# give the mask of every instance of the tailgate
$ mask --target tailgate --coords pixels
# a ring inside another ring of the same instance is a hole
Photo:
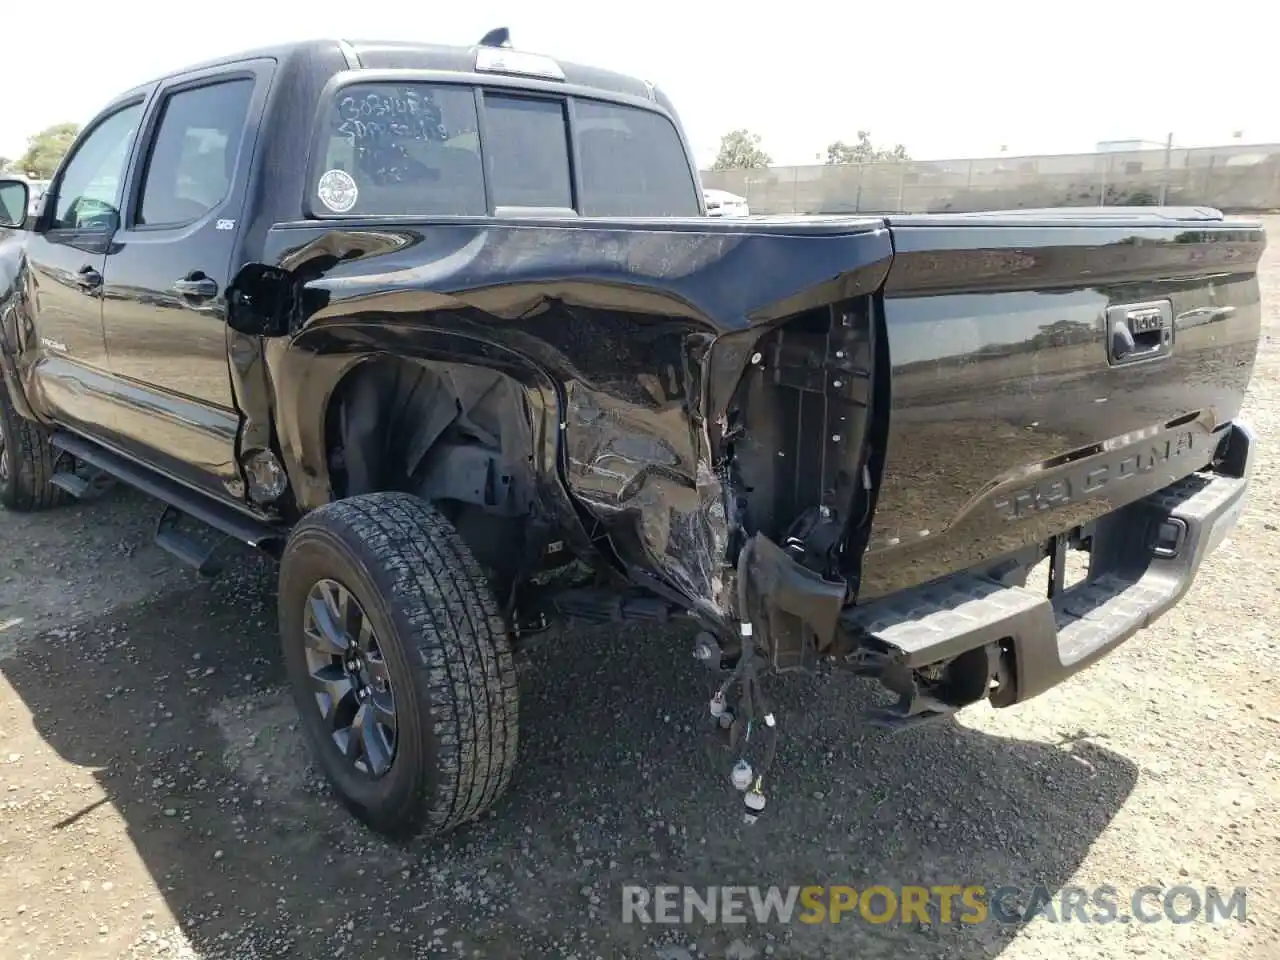
[[[896,254],[885,284],[884,318],[892,376],[889,429],[873,524],[864,558],[859,599],[872,598],[991,561],[1106,514],[1206,465],[1223,429],[1238,414],[1253,367],[1260,327],[1257,267],[1265,242],[1261,226],[1199,211],[1038,211],[1023,213],[889,218]]]

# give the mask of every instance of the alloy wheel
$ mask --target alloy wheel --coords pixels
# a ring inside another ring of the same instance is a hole
[[[395,698],[388,667],[372,623],[359,602],[347,588],[333,579],[322,579],[313,585],[307,596],[303,626],[306,659],[317,707],[332,739],[349,764],[372,779],[385,775],[394,763],[397,741]]]

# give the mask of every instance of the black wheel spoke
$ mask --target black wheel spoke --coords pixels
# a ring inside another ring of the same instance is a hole
[[[370,681],[368,702],[373,709],[376,721],[394,734],[397,728],[394,697],[391,684],[389,669],[380,652],[374,651],[365,658],[365,671]]]
[[[352,724],[352,739],[359,739],[359,747],[369,773],[374,776],[380,776],[390,768],[391,758],[391,748],[377,722],[374,708],[366,703],[360,707]]]
[[[371,629],[359,604],[345,588],[338,587],[337,596],[337,603],[338,621],[341,625],[344,637],[348,644],[353,644],[360,649],[365,649],[366,633]]]
[[[329,591],[323,589],[318,585],[312,592],[307,601],[308,607],[305,629],[308,645],[319,652],[332,656],[341,656],[346,653],[350,645],[347,635],[340,625],[336,610]]]
[[[359,624],[356,630],[351,635],[359,649],[367,654],[371,651],[376,651],[377,641],[371,622],[367,617],[360,615]]]
[[[368,701],[372,709],[375,718],[378,723],[387,728],[394,734],[397,730],[397,723],[393,696],[389,690],[385,692],[372,691]]]
[[[363,751],[363,741],[362,730],[368,711],[367,706],[361,705],[357,710],[350,725],[345,732],[345,742],[341,745],[345,756],[347,760],[354,763],[361,758]]]
[[[316,689],[316,699],[322,716],[332,731],[340,726],[339,720],[344,708],[344,702],[355,697],[353,681],[346,674],[339,665],[328,665],[313,673],[312,679]]]

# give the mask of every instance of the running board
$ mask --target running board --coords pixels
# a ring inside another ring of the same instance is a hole
[[[81,461],[167,504],[157,526],[156,543],[183,562],[202,572],[217,570],[212,558],[213,550],[178,528],[182,514],[199,522],[225,536],[269,553],[283,538],[283,533],[275,527],[192,489],[128,458],[66,431],[57,431],[51,439],[54,446],[71,454]]]

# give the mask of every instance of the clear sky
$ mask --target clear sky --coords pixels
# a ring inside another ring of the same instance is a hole
[[[869,129],[875,142],[903,142],[915,158],[938,158],[1092,150],[1100,139],[1163,140],[1170,131],[1180,147],[1224,143],[1241,130],[1243,143],[1280,142],[1280,87],[1272,47],[1280,32],[1280,13],[1270,0],[1077,0],[1059,3],[995,0],[780,0],[732,3],[662,0],[624,4],[561,0],[456,2],[317,0],[221,0],[163,5],[159,0],[111,0],[107,2],[16,0],[5,8],[0,77],[0,156],[18,157],[31,133],[57,121],[86,121],[116,92],[192,62],[281,41],[314,37],[406,39],[469,45],[494,26],[510,26],[515,47],[635,73],[662,86],[674,100],[703,167],[713,160],[721,133],[744,126],[760,134],[775,163],[811,163],[833,139],[853,140],[858,129]]]

